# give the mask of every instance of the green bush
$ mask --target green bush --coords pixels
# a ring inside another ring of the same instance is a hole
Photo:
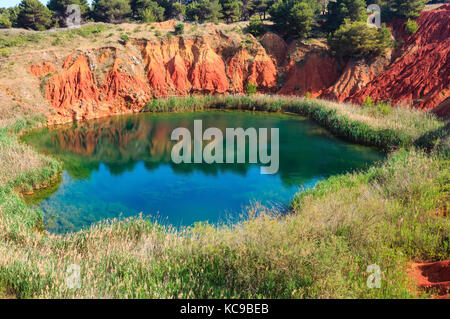
[[[257,15],[250,17],[250,21],[246,31],[257,37],[263,34],[265,30],[263,20],[262,22],[261,18]]]
[[[120,39],[126,43],[130,41],[130,39],[128,35],[126,34],[122,34],[120,37]]]
[[[182,23],[177,23],[179,24],[175,25],[174,30],[175,28],[175,33],[176,35],[180,35],[184,33],[184,31],[185,25]]]
[[[416,33],[418,29],[418,25],[416,21],[410,19],[409,18],[405,24],[405,29],[408,34],[414,34]]]
[[[257,93],[257,84],[256,84],[252,82],[249,82],[246,84],[245,91],[247,95],[252,95]]]
[[[339,56],[347,58],[360,58],[380,55],[388,48],[392,46],[391,33],[390,29],[384,26],[380,28],[371,28],[367,26],[366,22],[359,21],[355,22],[348,22],[342,25],[329,39],[330,48]]]

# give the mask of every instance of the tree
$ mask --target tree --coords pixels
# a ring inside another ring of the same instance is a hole
[[[182,21],[185,19],[186,13],[186,7],[184,4],[177,2],[173,2],[175,3],[171,3],[170,9],[166,16],[167,16],[168,19],[176,19]]]
[[[366,14],[367,6],[365,0],[338,0],[335,2],[328,2],[327,27],[328,29],[333,32],[339,28],[343,24],[346,19],[352,22],[357,21],[362,21],[367,19],[367,12]]]
[[[136,19],[143,22],[148,23],[159,21],[164,21],[164,16],[165,8],[161,7],[157,2],[149,0],[135,0],[132,4],[132,10]]]
[[[253,0],[242,0],[241,5],[241,15],[243,20],[248,20],[256,13],[255,8],[255,1]]]
[[[117,23],[125,21],[131,16],[131,8],[129,0],[94,0],[93,5],[93,15],[96,21],[101,21],[106,22]]]
[[[221,17],[221,12],[222,8],[218,0],[200,0],[198,1],[194,1],[188,4],[186,11],[186,15],[187,19],[191,21],[208,22],[218,22]]]
[[[57,20],[60,25],[65,25],[65,21],[68,15],[67,12],[67,8],[71,5],[78,5],[80,8],[81,18],[86,19],[90,13],[90,9],[87,0],[50,0],[47,5],[50,10],[54,12],[54,19]]]
[[[422,11],[427,1],[425,0],[391,0],[393,1],[389,1],[388,0],[391,11],[395,14],[394,15],[405,18],[415,18],[419,16],[421,11]]]
[[[231,23],[240,20],[242,13],[241,9],[242,5],[241,1],[235,0],[220,0],[220,3],[222,7],[221,14],[222,12],[222,17],[227,23]]]
[[[263,21],[262,20],[259,15],[255,15],[251,17],[250,20],[249,24],[247,28],[247,32],[248,32],[255,36],[259,36],[264,33],[265,30]]]
[[[12,26],[12,22],[10,21],[8,13],[6,11],[2,13],[0,13],[0,29],[5,28],[11,28]]]
[[[273,0],[254,0],[254,4],[253,2],[255,12],[259,14],[261,18],[265,20],[267,12],[268,12],[272,5],[274,5],[275,1]]]
[[[19,11],[17,19],[18,26],[24,28],[38,30],[44,30],[48,28],[52,25],[52,13],[50,10],[37,0],[23,0],[19,5]]]
[[[222,7],[222,8],[221,12],[223,17],[227,23],[231,23],[239,20],[241,16],[241,10],[240,8],[242,4],[239,1],[235,0],[221,0],[220,3]]]
[[[329,39],[330,48],[339,56],[346,58],[358,58],[376,56],[381,54],[384,50],[392,45],[390,29],[383,25],[381,28],[370,28],[365,21],[357,21],[355,22],[348,22],[343,24]]]
[[[306,37],[311,29],[311,23],[313,22],[314,14],[314,8],[309,4],[307,0],[281,0],[272,6],[269,11],[271,18],[270,18],[274,23],[274,28],[280,32],[296,36],[302,38]]]

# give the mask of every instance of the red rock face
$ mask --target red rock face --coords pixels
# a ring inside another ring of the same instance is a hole
[[[450,80],[450,4],[436,10],[423,12],[417,21],[420,29],[413,35],[406,36],[403,22],[393,23],[394,35],[407,37],[392,63],[390,54],[368,61],[350,61],[344,66],[332,56],[326,45],[316,42],[306,44],[295,40],[287,46],[283,39],[272,33],[265,34],[259,43],[255,40],[243,42],[240,38],[236,40],[212,29],[211,34],[200,37],[172,37],[167,39],[135,40],[125,48],[105,48],[73,53],[61,61],[45,62],[30,67],[30,72],[37,77],[53,73],[57,73],[49,78],[46,87],[46,96],[56,113],[49,117],[49,123],[60,123],[78,119],[87,119],[116,114],[139,112],[151,98],[166,96],[182,96],[192,94],[242,94],[248,82],[256,84],[260,92],[276,92],[280,94],[309,95],[334,100],[361,103],[369,96],[375,100],[395,103],[408,103],[417,108],[425,110],[435,109],[435,113],[441,116],[449,116]]]
[[[30,71],[35,77],[39,77],[55,72],[56,69],[55,68],[53,64],[49,62],[45,62],[41,65],[38,65],[40,64],[30,66]]]
[[[419,28],[417,32],[407,38],[401,50],[403,54],[398,58],[382,73],[360,90],[351,95],[349,100],[360,104],[368,95],[375,100],[390,100],[393,104],[402,103],[412,104],[416,108],[426,110],[433,109],[450,97],[450,23],[450,4],[436,10],[423,12],[417,20]],[[403,33],[401,29],[398,33]]]

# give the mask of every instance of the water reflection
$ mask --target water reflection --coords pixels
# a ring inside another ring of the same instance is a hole
[[[26,136],[25,140],[44,152],[58,156],[64,162],[65,171],[61,185],[38,204],[46,211],[47,221],[53,220],[51,230],[59,232],[75,230],[106,217],[116,217],[121,211],[125,217],[143,212],[151,214],[158,212],[172,223],[186,225],[199,220],[217,221],[225,212],[237,212],[251,200],[287,203],[301,185],[311,187],[319,180],[331,175],[365,167],[374,161],[381,159],[382,155],[370,148],[352,145],[335,138],[312,122],[297,116],[242,112],[209,111],[198,113],[168,114],[144,114],[103,119],[80,124],[37,131]],[[241,164],[174,164],[171,160],[171,150],[175,142],[170,140],[171,132],[178,127],[186,127],[192,132],[195,119],[203,119],[203,128],[216,127],[224,132],[227,127],[279,128],[280,138],[280,169],[276,176],[259,175],[259,165]]]

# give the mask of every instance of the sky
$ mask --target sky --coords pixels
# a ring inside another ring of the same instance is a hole
[[[12,7],[17,5],[22,1],[20,0],[0,0],[0,7]],[[47,4],[48,0],[38,0],[45,5]],[[90,3],[91,1],[92,0],[87,1]]]

